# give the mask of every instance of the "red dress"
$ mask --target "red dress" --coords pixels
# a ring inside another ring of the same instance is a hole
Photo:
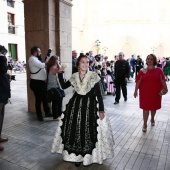
[[[149,70],[145,73],[142,71],[139,72],[137,77],[136,79],[136,83],[142,77],[139,87],[139,96],[140,108],[144,110],[157,110],[161,108],[161,101],[162,97],[159,94],[159,93],[162,89],[163,88],[160,77],[162,77],[163,80],[165,80],[165,78],[163,72],[160,68],[156,68],[152,70]]]

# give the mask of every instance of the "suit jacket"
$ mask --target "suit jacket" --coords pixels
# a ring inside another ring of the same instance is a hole
[[[10,94],[10,86],[9,75],[7,73],[7,60],[5,56],[1,54],[0,57],[0,103],[7,103],[8,99],[8,97],[9,99],[11,95]]]

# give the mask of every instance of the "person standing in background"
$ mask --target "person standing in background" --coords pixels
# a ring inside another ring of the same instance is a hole
[[[119,59],[116,61],[114,70],[115,78],[116,95],[114,104],[118,104],[120,99],[121,93],[120,88],[122,89],[123,97],[124,97],[124,101],[127,101],[127,81],[129,77],[130,68],[129,64],[124,58],[124,53],[122,52],[121,51],[118,55]]]
[[[166,61],[164,60],[166,60],[164,56],[161,61],[162,70],[164,70],[165,63]]]
[[[135,79],[137,77],[138,73],[139,72],[141,68],[143,68],[144,63],[143,62],[141,58],[140,59],[140,55],[137,56],[136,65],[136,75]]]
[[[59,56],[53,55],[55,56],[51,56],[46,64],[47,66],[47,84],[48,96],[48,100],[50,100],[52,104],[52,105],[53,120],[58,120],[58,117],[61,116],[62,112],[62,105],[63,97],[59,95],[58,90],[56,90],[60,88],[60,87],[57,76],[57,74],[59,71],[63,71],[62,68],[59,63]]]
[[[170,62],[169,58],[166,58],[164,65],[163,71],[166,78],[166,81],[169,81],[169,79],[168,75],[170,75]]]
[[[13,65],[14,64],[13,60],[11,56],[9,56],[8,59],[7,63],[8,62],[7,68],[8,66],[8,72],[11,76],[12,75]]]
[[[31,76],[30,83],[30,87],[33,92],[34,92],[35,98],[35,105],[37,117],[38,121],[42,121],[44,120],[42,114],[41,108],[41,104],[42,102],[43,106],[46,118],[47,117],[51,117],[52,115],[50,111],[50,107],[48,106],[47,93],[47,87],[46,83],[47,75],[46,76],[45,62],[44,64],[41,60],[41,49],[35,46],[31,48],[31,56],[28,61]]]
[[[10,92],[10,82],[9,75],[7,73],[8,68],[7,65],[7,58],[5,56],[7,52],[6,48],[4,46],[0,45],[0,143],[8,141],[8,138],[2,138],[1,134],[2,132],[3,123],[5,110],[5,104],[9,103],[8,102],[8,99],[11,97]],[[1,144],[0,146],[0,150],[1,152],[4,148]]]
[[[133,71],[133,75],[135,72],[135,56],[133,54],[130,60],[130,65]]]
[[[89,58],[91,61],[95,61],[95,57],[93,55],[93,51],[89,51]]]
[[[77,52],[78,51],[74,50],[72,52],[72,74],[78,71],[77,66],[76,68],[77,56]]]

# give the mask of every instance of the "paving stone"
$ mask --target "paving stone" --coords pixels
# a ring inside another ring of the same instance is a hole
[[[137,158],[138,158],[139,152],[133,152],[127,164],[126,165],[125,170],[131,170],[133,167],[135,163]]]
[[[159,157],[161,158],[159,158],[158,167],[159,169],[164,168],[165,168],[166,164],[166,159],[164,158]]]
[[[170,168],[170,162],[167,162],[165,168],[165,170],[169,170]]]
[[[152,156],[149,166],[148,170],[149,169],[153,170],[157,169],[158,161],[159,161],[159,157]]]
[[[145,154],[141,153],[140,153],[137,158],[135,163],[132,169],[133,170],[139,170],[145,157]]]
[[[131,150],[127,151],[119,163],[117,167],[117,169],[124,169],[130,158],[133,152],[134,151],[129,151]]]
[[[162,108],[158,110],[155,119],[155,126],[152,127],[148,120],[148,128],[146,133],[142,133],[143,120],[142,115],[143,115],[142,111],[139,107],[139,101],[133,97],[134,88],[135,84],[133,80],[128,83],[128,101],[124,102],[122,97],[118,105],[114,105],[114,96],[104,96],[104,101],[107,115],[110,120],[114,138],[115,139],[114,152],[114,158],[104,161],[103,165],[93,164],[86,167],[82,165],[77,168],[73,163],[63,162],[61,154],[51,154],[50,150],[57,125],[57,122],[52,121],[52,118],[45,118],[44,122],[37,122],[35,114],[27,112],[27,106],[26,85],[25,87],[26,78],[25,74],[17,74],[17,81],[11,82],[12,96],[11,100],[12,104],[6,105],[5,116],[2,135],[8,137],[9,141],[2,144],[5,148],[4,151],[0,152],[0,170],[157,170],[155,169],[164,170],[170,170],[170,126],[169,103],[170,93],[162,97]],[[170,82],[167,83],[170,90]],[[20,95],[18,95],[18,89],[20,89]]]
[[[140,170],[147,170],[149,168],[150,162],[150,161],[152,157],[151,155],[145,155],[145,156],[141,165]]]

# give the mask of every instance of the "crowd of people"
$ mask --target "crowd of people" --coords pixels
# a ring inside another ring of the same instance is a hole
[[[20,62],[22,61],[14,61],[12,57],[10,56],[8,56],[7,61],[8,65],[7,66],[8,72],[11,76],[12,75],[14,71],[15,74],[18,70],[19,73],[23,73],[21,72],[25,73],[26,71],[26,65],[25,61]]]
[[[118,89],[116,94],[116,86],[115,81],[119,82],[121,81],[121,83],[117,84],[117,89],[123,86],[123,92],[124,94],[125,100],[127,100],[126,89],[126,85],[125,81],[123,85],[122,84],[122,80],[118,80],[119,79],[124,79],[125,77],[128,79],[129,79],[129,75],[130,69],[129,63],[124,59],[124,54],[122,53],[120,53],[114,57],[114,60],[109,61],[107,56],[104,56],[100,54],[93,56],[93,52],[91,51],[89,51],[89,52],[85,54],[89,60],[89,70],[98,74],[101,80],[100,81],[100,87],[102,95],[110,95],[108,94],[116,95],[118,99],[119,98],[121,98],[117,96],[119,95],[118,92],[119,91]],[[73,50],[72,53],[72,67],[73,65],[72,73],[77,72],[77,67],[76,69],[75,64],[77,60],[77,54],[76,50]],[[123,61],[123,65],[121,61],[119,64],[119,60]],[[124,67],[125,65],[125,69]]]
[[[135,76],[135,84],[134,97],[139,97],[140,108],[143,110],[143,124],[142,131],[147,132],[148,121],[149,113],[151,113],[151,126],[155,126],[155,115],[157,110],[161,108],[161,102],[162,96],[169,92],[165,81],[169,81],[170,67],[169,59],[163,58],[160,62],[154,54],[150,54],[146,57],[146,61],[142,61],[140,56],[135,57],[134,55],[127,61],[123,52],[119,52],[118,55],[115,55],[114,60],[109,61],[107,56],[104,56],[100,54],[93,56],[92,50],[85,54],[83,53],[78,54],[76,50],[72,50],[72,74],[68,81],[66,80],[64,75],[66,66],[60,64],[60,58],[56,55],[50,56],[51,50],[50,48],[43,63],[40,48],[35,46],[30,49],[31,55],[28,61],[30,76],[30,88],[33,92],[35,97],[35,108],[38,121],[44,121],[44,118],[41,103],[46,117],[53,117],[53,121],[58,121],[57,129],[53,140],[51,152],[54,153],[62,153],[64,161],[73,162],[78,167],[82,162],[85,166],[94,163],[102,164],[105,159],[113,157],[113,148],[114,142],[112,130],[104,108],[103,96],[111,94],[115,97],[114,105],[118,105],[121,97],[121,90],[125,103],[128,99],[127,88],[127,81]],[[0,81],[0,93],[4,95],[0,95],[0,142],[4,142],[8,140],[7,138],[2,138],[1,135],[5,105],[10,97],[10,78],[6,71],[12,68],[12,59],[8,58],[8,66],[6,56],[7,51],[4,46],[0,46],[0,74],[2,81]],[[63,98],[65,95],[64,89],[71,87],[71,86],[75,89],[73,95],[67,104],[64,111],[62,105]],[[0,145],[0,150],[4,149],[2,145]]]

